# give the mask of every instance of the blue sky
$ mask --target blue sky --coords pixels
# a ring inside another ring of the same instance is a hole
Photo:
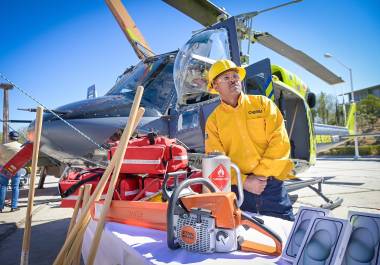
[[[96,0],[75,1],[71,0],[44,0],[34,1],[0,0],[1,15],[0,32],[0,71],[17,85],[31,94],[49,108],[54,108],[58,106],[86,98],[86,88],[95,83],[99,96],[103,94],[112,87],[117,77],[125,68],[138,62],[137,58],[104,1]],[[352,69],[355,90],[380,84],[380,53],[379,49],[380,37],[380,1],[376,0],[304,0],[303,2],[260,15],[254,19],[254,29],[261,31],[267,31],[296,48],[305,52],[345,79],[349,81],[348,71],[333,60],[324,58],[323,54],[328,51]],[[167,52],[180,48],[189,39],[192,31],[201,29],[202,26],[161,1],[124,0],[123,2],[153,50],[157,53]],[[340,93],[349,90],[349,82],[334,86],[330,86],[291,62],[255,43],[251,52],[251,62],[268,57],[275,63],[283,66],[299,76],[317,93],[324,91],[331,94]],[[231,1],[213,0],[215,4],[225,8],[231,15],[258,10],[285,2],[279,0],[261,0]],[[35,115],[16,109],[35,107],[35,103],[15,89],[10,93],[10,119],[33,119]],[[16,129],[24,125],[12,124]],[[1,109],[3,104],[1,95]]]

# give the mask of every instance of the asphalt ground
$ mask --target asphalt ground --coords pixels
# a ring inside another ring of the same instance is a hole
[[[323,194],[331,200],[337,199],[338,197],[343,199],[342,205],[332,210],[332,215],[339,218],[347,218],[348,211],[359,211],[376,213],[380,214],[380,158],[361,158],[357,161],[347,157],[326,157],[317,160],[316,166],[312,167],[298,177],[305,179],[315,177],[328,177],[322,186]],[[298,198],[296,202],[293,206],[295,210],[302,205],[317,207],[326,202],[313,191],[308,188],[305,188],[289,194],[297,194]]]
[[[349,210],[377,213],[380,213],[380,158],[366,158],[355,161],[351,158],[320,158],[316,165],[299,176],[306,179],[313,177],[332,177],[325,181],[322,187],[324,194],[332,200],[338,197],[343,198],[343,204],[331,212],[335,217],[346,218]],[[32,226],[29,256],[29,265],[43,265],[52,264],[64,241],[72,213],[72,209],[59,208],[60,198],[57,187],[58,178],[47,176],[45,183],[45,188],[41,190],[36,190],[35,199],[35,205],[33,209]],[[10,208],[6,207],[0,215],[0,265],[20,264],[20,259],[23,236],[28,195],[28,188],[23,188],[20,192],[20,198],[19,203],[20,211],[10,213]],[[295,213],[301,204],[302,205],[317,207],[326,202],[308,188],[305,188],[291,193],[291,195],[298,195],[298,200],[294,203]]]
[[[67,230],[73,210],[66,208],[60,208],[60,198],[57,187],[58,179],[51,176],[47,176],[45,182],[44,189],[36,189],[33,209],[32,214],[32,225],[29,256],[29,265],[48,265],[52,264],[60,249],[65,239]],[[8,265],[20,264],[20,260],[27,207],[28,195],[28,185],[20,190],[19,204],[20,210],[15,212],[10,212],[10,207],[6,206],[0,216],[0,265]],[[6,198],[10,198],[11,194],[9,190]],[[36,183],[39,182],[37,177]]]

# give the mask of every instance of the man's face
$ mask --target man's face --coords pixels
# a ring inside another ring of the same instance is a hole
[[[213,87],[216,91],[218,91],[222,100],[226,102],[230,102],[232,100],[237,100],[242,90],[242,87],[239,75],[236,71],[232,70],[229,70],[219,76],[214,80]]]

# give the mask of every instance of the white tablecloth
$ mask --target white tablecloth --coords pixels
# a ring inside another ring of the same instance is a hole
[[[203,254],[190,252],[183,249],[172,250],[167,247],[166,236],[166,232],[110,222],[105,226],[94,264],[99,265],[118,264],[122,265],[157,264],[168,264],[172,265],[181,264],[212,264],[225,265],[264,264],[289,264],[279,257],[272,257],[260,255],[252,253],[237,251],[226,253]],[[284,247],[293,223],[288,221],[272,217],[262,216],[261,218],[265,220],[265,224],[267,225],[281,236]],[[86,262],[91,243],[96,227],[96,222],[91,220],[85,234],[82,250],[84,261]],[[260,239],[261,235],[254,231],[252,231],[245,235],[245,238],[255,241],[259,239],[263,244],[266,238]]]

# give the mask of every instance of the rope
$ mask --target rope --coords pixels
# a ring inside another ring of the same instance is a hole
[[[84,133],[68,122],[61,117],[52,110],[48,108],[43,104],[40,102],[35,98],[29,94],[24,90],[19,87],[7,78],[4,74],[0,72],[0,77],[5,80],[10,84],[17,89],[23,94],[34,101],[35,102],[51,113],[56,117],[63,122],[72,129],[86,139],[95,145],[100,149],[104,151],[105,151],[105,149]]]
[[[8,129],[11,129],[11,131],[18,131],[16,129],[12,128],[13,127],[9,125],[9,122],[7,122],[7,125]],[[22,138],[26,141],[28,140],[24,133],[22,131],[20,134]],[[0,122],[4,122],[4,120],[0,119]]]

